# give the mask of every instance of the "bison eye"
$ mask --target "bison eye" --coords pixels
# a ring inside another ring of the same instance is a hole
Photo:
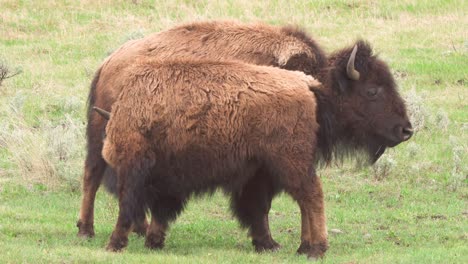
[[[378,93],[378,89],[376,88],[372,88],[368,89],[366,93],[367,95],[370,99],[374,99],[377,95]]]

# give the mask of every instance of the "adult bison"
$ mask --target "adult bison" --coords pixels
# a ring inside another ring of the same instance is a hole
[[[254,64],[276,66],[286,69],[299,70],[308,74],[319,77],[320,71],[327,66],[327,59],[321,48],[306,34],[300,30],[289,27],[277,27],[261,24],[243,24],[236,22],[226,22],[215,21],[211,22],[198,22],[180,26],[137,40],[129,41],[108,57],[97,72],[91,86],[89,97],[87,135],[87,155],[85,163],[83,186],[83,194],[80,215],[77,225],[79,229],[78,235],[88,237],[94,236],[94,205],[95,195],[105,173],[105,183],[110,191],[115,192],[115,177],[111,170],[106,170],[107,166],[101,155],[102,145],[102,136],[104,132],[106,121],[91,110],[95,106],[109,110],[120,92],[122,87],[115,83],[121,73],[122,69],[133,62],[137,57],[148,57],[160,59],[188,58],[222,60],[235,59]],[[145,233],[146,225],[144,218],[136,223],[135,230],[141,234]]]
[[[412,131],[403,102],[386,65],[374,56],[369,45],[359,40],[354,47],[345,49],[331,56],[332,66],[322,80],[323,85],[302,73],[282,70],[277,68],[232,62],[184,60],[163,61],[147,59],[136,61],[123,70],[114,83],[122,92],[114,105],[106,131],[103,152],[104,159],[117,172],[119,185],[119,217],[106,249],[117,252],[126,246],[132,223],[145,215],[145,208],[149,208],[152,219],[146,238],[146,246],[153,248],[163,246],[165,233],[169,223],[181,212],[189,197],[194,194],[212,191],[219,187],[231,195],[232,209],[242,223],[250,227],[254,245],[263,249],[273,249],[278,247],[263,223],[274,195],[281,191],[288,193],[297,201],[301,212],[301,242],[298,252],[313,258],[322,257],[328,247],[321,182],[315,171],[318,157],[329,163],[334,153],[358,153],[364,149],[371,161],[375,161],[387,147],[392,147],[410,138]]]

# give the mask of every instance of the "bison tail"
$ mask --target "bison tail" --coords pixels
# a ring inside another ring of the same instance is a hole
[[[87,106],[87,115],[88,123],[89,123],[93,110],[94,112],[93,107],[95,103],[96,99],[96,90],[97,84],[99,80],[102,68],[99,68],[95,74],[91,84],[89,93],[88,97]]]

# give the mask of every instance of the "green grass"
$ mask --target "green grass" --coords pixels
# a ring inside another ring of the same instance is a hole
[[[165,249],[158,251],[148,251],[144,246],[144,239],[131,235],[128,249],[118,255],[103,250],[116,220],[117,202],[103,191],[98,192],[95,221],[96,237],[90,240],[77,239],[75,226],[80,204],[80,184],[83,165],[85,141],[84,134],[86,97],[92,76],[107,55],[127,40],[161,30],[182,22],[204,19],[238,19],[244,21],[263,21],[273,24],[297,24],[303,26],[329,52],[352,43],[356,38],[363,38],[371,42],[381,57],[389,63],[412,112],[413,123],[422,124],[411,141],[388,151],[374,168],[356,168],[350,163],[321,170],[327,206],[328,228],[343,230],[342,234],[329,234],[330,247],[324,263],[468,263],[468,257],[468,102],[468,16],[468,6],[462,1],[401,0],[397,1],[285,1],[211,1],[36,1],[0,0],[0,61],[8,64],[11,69],[22,68],[22,74],[3,81],[0,88],[0,259],[2,263],[99,262],[262,263],[308,262],[304,257],[293,254],[299,245],[300,217],[297,205],[286,195],[275,198],[270,215],[273,235],[284,247],[277,253],[255,254],[244,230],[240,229],[228,210],[228,200],[218,193],[213,196],[194,199],[169,232]]]

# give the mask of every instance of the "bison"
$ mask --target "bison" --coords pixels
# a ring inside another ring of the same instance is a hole
[[[271,250],[280,247],[270,234],[267,216],[273,196],[284,190],[298,203],[301,213],[301,243],[297,252],[312,258],[322,257],[328,247],[322,187],[316,172],[316,165],[319,159],[327,162],[344,153],[366,153],[372,163],[387,149],[409,139],[413,135],[405,107],[386,64],[373,55],[370,45],[359,40],[354,47],[347,48],[330,56],[331,66],[321,84],[303,73],[231,61],[177,60],[164,61],[144,58],[128,65],[114,81],[117,89],[122,91],[112,109],[106,132],[102,154],[105,160],[117,173],[119,188],[119,217],[106,249],[117,252],[127,245],[128,235],[133,222],[144,217],[146,207],[152,214],[151,224],[147,230],[145,246],[160,249],[164,244],[165,233],[170,223],[180,213],[190,196],[221,188],[231,196],[232,210],[243,226],[248,227],[256,250]]]
[[[83,184],[83,194],[80,215],[77,225],[79,229],[78,235],[88,237],[94,236],[94,202],[96,193],[104,175],[104,183],[112,193],[116,193],[115,182],[115,176],[107,166],[101,155],[102,145],[102,136],[104,132],[106,121],[92,111],[92,106],[110,110],[120,91],[121,86],[115,84],[116,78],[121,74],[121,70],[131,63],[138,57],[143,57],[165,59],[183,58],[224,60],[235,59],[254,64],[274,66],[286,69],[297,70],[320,78],[321,69],[327,67],[327,59],[324,52],[314,40],[301,30],[291,27],[276,27],[263,24],[246,24],[230,21],[212,21],[210,22],[199,22],[183,25],[137,40],[129,41],[107,58],[98,71],[91,85],[88,102],[87,148]],[[146,224],[144,218],[136,223],[135,229],[137,233],[144,234],[146,230]]]

